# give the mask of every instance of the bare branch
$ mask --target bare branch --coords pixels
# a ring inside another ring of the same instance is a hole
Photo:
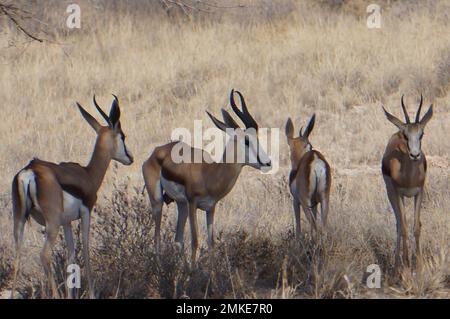
[[[159,0],[162,4],[166,11],[175,6],[181,9],[185,15],[189,15],[189,13],[197,11],[197,12],[212,13],[214,12],[210,9],[226,9],[241,8],[246,6],[240,4],[238,5],[223,6],[208,1],[200,0],[190,0],[192,1],[184,0]]]
[[[21,21],[32,18],[28,12],[11,4],[6,4],[0,3],[0,16],[4,15],[8,19],[14,24],[16,28],[22,32],[28,37],[34,40],[42,43],[43,39],[39,38],[28,31],[22,25]]]

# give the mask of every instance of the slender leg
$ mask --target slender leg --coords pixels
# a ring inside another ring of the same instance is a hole
[[[296,230],[295,235],[296,233],[296,239],[299,240],[301,239],[301,211],[299,202],[295,199],[294,198],[293,203],[294,213],[296,225]]]
[[[196,212],[197,209],[195,200],[191,202],[189,202],[189,209],[188,213],[190,222],[191,230],[191,240],[192,252],[191,261],[192,265],[194,265],[196,260],[196,256],[198,247],[198,226]]]
[[[323,198],[320,205],[321,205],[321,216],[323,229],[326,230],[328,222],[327,223],[329,208],[329,194],[326,194]]]
[[[421,189],[419,193],[415,196],[414,201],[415,208],[414,227],[414,232],[416,247],[416,266],[418,271],[420,271],[422,267],[422,253],[420,243],[421,224],[420,217],[421,204],[423,196],[423,189]]]
[[[159,202],[153,201],[151,201],[152,208],[152,212],[155,224],[155,233],[154,237],[156,253],[159,258],[160,252],[160,242],[161,242],[160,238],[161,226],[162,212],[162,208],[163,204]]]
[[[177,202],[178,216],[176,234],[175,240],[179,245],[182,252],[184,248],[184,232],[187,219],[188,215],[188,203],[184,202]]]
[[[304,205],[301,205],[302,208],[310,224],[311,228],[311,237],[314,237],[314,235],[317,231],[317,226],[316,221],[315,214],[312,209]]]
[[[320,231],[320,224],[319,224],[317,219],[318,213],[317,215],[318,207],[317,205],[312,207],[311,206],[310,210],[313,222],[314,229],[316,232]]]
[[[55,245],[58,233],[58,229],[59,227],[52,223],[47,223],[46,228],[46,239],[40,256],[41,260],[52,294],[53,299],[58,297],[57,287],[51,270],[51,257],[52,249]]]
[[[89,295],[90,299],[95,299],[95,293],[94,284],[91,272],[89,252],[90,220],[90,211],[86,207],[82,207],[81,212],[82,230],[83,253],[86,271],[86,275],[88,280],[89,291]]]
[[[409,261],[408,244],[407,227],[405,211],[404,206],[404,199],[405,198],[401,197],[401,201],[399,201],[400,216],[402,221],[401,226],[401,234],[403,245],[403,264],[408,267],[409,267]]]
[[[13,231],[14,240],[15,248],[15,255],[13,269],[13,280],[11,294],[11,299],[14,299],[18,274],[20,265],[20,256],[23,238],[24,224],[25,226],[27,209],[25,196],[23,194],[23,188],[20,184],[18,175],[16,175],[13,180],[11,193],[12,197],[12,210],[14,222]]]
[[[209,249],[213,254],[215,246],[214,231],[214,220],[215,208],[215,204],[213,207],[206,212],[207,231],[208,233],[208,245]]]
[[[25,223],[24,219],[18,216],[14,220],[14,232],[13,230],[14,235],[15,247],[15,254],[13,274],[13,281],[11,293],[11,299],[14,299],[14,296],[16,287],[17,279],[17,275],[19,271],[20,263],[20,257],[21,249],[23,238],[23,232]]]
[[[75,249],[73,237],[72,227],[70,222],[67,224],[63,225],[64,233],[65,238],[67,247],[68,255],[68,265],[71,265],[75,263]],[[68,296],[69,300],[74,298],[74,288],[68,288]]]
[[[383,176],[386,186],[387,195],[395,215],[396,221],[396,227],[397,237],[395,251],[395,262],[394,267],[396,272],[398,272],[401,262],[400,255],[401,251],[402,225],[402,221],[400,207],[399,208],[400,198],[397,193],[391,182],[389,177]]]

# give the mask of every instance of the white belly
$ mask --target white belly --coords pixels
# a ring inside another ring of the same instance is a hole
[[[398,190],[400,194],[407,197],[411,197],[415,196],[419,193],[420,189],[419,187],[414,187],[410,188],[399,188]]]
[[[170,181],[166,179],[161,175],[161,184],[165,192],[173,199],[177,202],[183,202],[187,201],[187,195],[186,197],[185,187],[181,184],[175,183],[177,182]]]
[[[76,220],[80,219],[80,211],[83,206],[86,209],[81,200],[64,191],[63,192],[63,204],[64,208],[63,217],[63,222],[66,223]]]
[[[216,204],[216,200],[214,198],[208,197],[204,197],[206,198],[198,198],[197,201],[197,207],[202,210],[207,211],[208,211]]]
[[[184,185],[176,183],[177,182],[170,181],[161,176],[161,183],[162,187],[167,194],[173,199],[177,202],[187,202],[188,200],[186,194]],[[216,200],[210,197],[203,198],[196,198],[197,206],[200,210],[208,211],[216,204]]]

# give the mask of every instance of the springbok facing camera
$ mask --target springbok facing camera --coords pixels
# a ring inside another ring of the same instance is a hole
[[[331,182],[331,170],[329,164],[321,153],[312,149],[312,145],[309,141],[309,137],[314,127],[315,121],[315,113],[311,118],[304,132],[300,129],[298,137],[294,137],[294,126],[290,117],[287,121],[285,131],[290,151],[291,167],[291,171],[289,177],[289,183],[290,191],[293,197],[293,205],[296,223],[296,235],[297,239],[301,239],[301,206],[311,226],[311,233],[317,232],[317,207],[320,203],[322,226],[326,229],[329,205]]]
[[[51,251],[56,241],[60,227],[63,226],[68,252],[68,262],[72,265],[75,261],[75,252],[71,222],[81,218],[82,224],[82,231],[83,251],[90,298],[95,298],[94,288],[89,259],[89,240],[90,214],[97,199],[97,192],[101,185],[111,160],[115,160],[125,165],[133,164],[133,158],[125,145],[125,136],[121,128],[119,103],[117,97],[114,97],[109,116],[105,114],[96,102],[94,97],[94,103],[97,109],[107,122],[109,126],[103,126],[82,107],[76,103],[83,117],[97,133],[96,144],[89,164],[85,167],[75,163],[64,163],[56,164],[40,160],[34,159],[14,177],[12,185],[12,195],[14,226],[14,235],[16,250],[13,279],[12,298],[14,297],[17,275],[19,268],[19,260],[25,222],[31,215],[40,225],[45,226],[46,238],[40,258],[54,298],[58,296],[57,289],[51,270]],[[70,297],[73,297],[73,289],[69,289]]]
[[[162,208],[164,202],[169,203],[175,200],[178,211],[178,220],[175,240],[183,247],[184,228],[189,215],[191,229],[192,263],[195,262],[198,244],[196,208],[206,211],[208,238],[208,245],[211,251],[214,247],[214,236],[213,225],[216,203],[228,194],[234,186],[243,167],[248,165],[258,169],[271,166],[271,162],[260,146],[257,135],[258,125],[248,111],[244,98],[241,93],[236,91],[240,98],[242,111],[236,106],[234,99],[235,90],[231,90],[230,101],[233,110],[245,125],[245,129],[240,128],[228,112],[222,108],[223,122],[206,112],[218,128],[230,135],[230,139],[225,148],[221,162],[213,162],[205,151],[192,148],[184,144],[182,149],[190,151],[191,156],[188,162],[176,163],[172,157],[173,147],[182,145],[181,142],[173,142],[156,148],[142,167],[145,184],[149,197],[152,211],[155,221],[155,241],[157,254],[160,254],[160,235]],[[245,160],[241,162],[234,157],[231,164],[227,154],[240,154],[245,154]],[[194,162],[195,153],[201,154],[202,162]]]
[[[400,130],[390,138],[383,156],[382,163],[382,172],[386,187],[387,194],[396,218],[397,238],[395,254],[395,268],[397,271],[401,261],[403,265],[409,266],[409,260],[407,244],[407,238],[406,219],[404,211],[404,197],[414,197],[415,212],[414,221],[414,232],[416,247],[416,265],[419,270],[421,266],[422,256],[420,245],[420,235],[421,229],[420,212],[427,167],[426,157],[420,148],[425,126],[433,116],[433,105],[430,106],[427,112],[421,120],[420,115],[423,102],[422,94],[414,123],[411,123],[402,96],[401,100],[401,104],[405,119],[405,123],[386,111],[383,105],[383,109],[387,119]],[[402,258],[400,258],[401,245],[402,247]]]

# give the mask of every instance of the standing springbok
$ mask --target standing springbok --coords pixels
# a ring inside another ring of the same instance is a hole
[[[198,229],[196,212],[197,208],[206,211],[208,238],[208,245],[211,251],[214,247],[214,238],[213,225],[216,203],[231,191],[243,167],[248,165],[257,169],[267,168],[271,166],[270,160],[259,144],[257,133],[258,127],[257,123],[248,111],[244,98],[240,92],[236,91],[240,98],[242,111],[236,106],[234,98],[235,91],[231,90],[230,103],[233,110],[245,125],[245,129],[240,128],[228,112],[222,109],[224,123],[207,112],[208,115],[219,129],[226,132],[231,137],[225,148],[221,162],[213,162],[208,153],[202,150],[193,148],[181,142],[173,142],[156,148],[142,167],[145,184],[149,197],[152,211],[155,221],[155,241],[157,254],[160,254],[160,237],[161,219],[163,203],[177,202],[178,218],[175,241],[183,247],[184,230],[188,215],[191,227],[192,263],[195,262],[198,245]],[[180,162],[173,158],[175,147],[191,153],[187,161]],[[201,154],[201,162],[195,162],[195,153]],[[239,154],[245,154],[245,158],[241,161],[235,156]]]
[[[314,127],[315,121],[315,113],[311,118],[304,132],[302,132],[303,128],[300,129],[298,137],[294,137],[294,126],[291,118],[288,118],[285,130],[290,151],[291,167],[291,171],[289,177],[289,183],[290,191],[293,197],[293,205],[296,223],[296,235],[297,239],[301,238],[301,206],[310,224],[312,234],[317,232],[317,207],[320,202],[322,226],[326,228],[329,205],[331,182],[331,170],[329,164],[321,153],[313,149],[309,141],[309,137]]]
[[[387,119],[400,130],[390,138],[383,156],[382,163],[382,172],[386,187],[387,194],[396,218],[397,238],[395,253],[395,268],[397,272],[401,261],[404,266],[409,266],[409,261],[407,243],[407,232],[406,219],[404,209],[404,197],[414,197],[415,210],[414,223],[414,232],[416,247],[416,265],[419,270],[421,266],[422,254],[420,246],[420,233],[421,229],[420,212],[427,167],[426,159],[421,149],[421,143],[425,126],[433,116],[433,105],[431,105],[424,116],[420,121],[420,114],[423,102],[422,94],[414,123],[411,123],[402,96],[401,100],[401,104],[405,119],[405,123],[386,111],[383,105],[383,109]],[[402,260],[400,257],[401,245],[403,245]]]
[[[101,185],[111,160],[115,160],[125,165],[133,164],[133,158],[125,145],[125,136],[121,128],[119,103],[117,97],[114,97],[109,116],[105,114],[96,102],[94,97],[94,105],[107,122],[108,126],[103,126],[78,103],[76,103],[83,117],[97,133],[97,137],[94,150],[89,164],[84,167],[76,163],[65,163],[55,164],[37,159],[33,159],[28,165],[17,173],[12,182],[12,196],[14,227],[14,235],[16,254],[14,266],[12,297],[14,296],[19,265],[19,260],[25,222],[31,216],[36,222],[45,227],[46,239],[40,256],[54,299],[58,295],[56,285],[51,270],[51,251],[56,241],[61,225],[63,228],[68,251],[68,262],[72,265],[75,261],[75,252],[71,222],[81,218],[84,261],[89,287],[89,298],[95,298],[94,288],[89,259],[89,239],[90,217],[91,211],[97,200],[97,192]],[[73,297],[73,289],[70,289],[70,297]]]

